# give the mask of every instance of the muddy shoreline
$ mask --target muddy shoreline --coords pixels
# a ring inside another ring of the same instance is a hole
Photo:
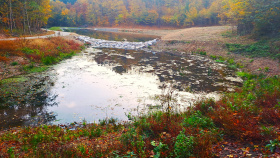
[[[274,60],[270,58],[261,57],[255,58],[247,57],[239,54],[229,53],[225,45],[226,43],[243,44],[249,44],[257,42],[251,38],[247,36],[226,36],[226,34],[236,30],[236,28],[231,26],[212,26],[210,27],[203,27],[183,28],[179,29],[171,28],[160,29],[146,28],[124,28],[112,27],[114,29],[118,29],[119,32],[131,34],[143,34],[160,36],[161,40],[151,47],[153,51],[162,51],[185,52],[189,53],[199,51],[205,51],[208,56],[214,55],[215,56],[221,56],[228,59],[233,59],[242,66],[244,70],[253,73],[259,74],[261,73],[269,76],[280,75],[280,63],[278,60]],[[263,71],[265,67],[270,67],[270,71]],[[106,29],[112,29],[112,28],[103,28]],[[262,71],[259,70],[262,69]]]

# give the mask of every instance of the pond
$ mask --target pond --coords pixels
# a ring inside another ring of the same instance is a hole
[[[83,52],[52,67],[48,71],[36,76],[27,76],[28,80],[24,82],[34,81],[33,87],[36,92],[23,102],[14,102],[12,108],[0,110],[0,125],[2,128],[19,126],[45,124],[68,124],[74,122],[97,122],[100,120],[108,118],[115,118],[121,121],[128,121],[128,115],[139,115],[161,105],[161,100],[155,99],[159,96],[163,94],[164,85],[168,85],[173,91],[177,100],[175,104],[180,106],[183,109],[192,104],[194,100],[203,97],[211,97],[218,98],[220,93],[224,91],[231,91],[236,86],[241,86],[242,80],[234,75],[235,70],[229,69],[226,65],[214,62],[207,57],[193,54],[144,51],[140,50],[106,49],[95,49],[89,48]],[[27,94],[32,94],[29,90]]]
[[[67,28],[63,30],[70,32],[74,32],[80,35],[83,35],[91,37],[91,38],[108,40],[113,41],[120,41],[139,42],[143,42],[159,38],[159,36],[148,35],[140,34],[131,34],[120,32],[119,33],[117,29],[95,29],[97,30],[91,29],[75,29]]]

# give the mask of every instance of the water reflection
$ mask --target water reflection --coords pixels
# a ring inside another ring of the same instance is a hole
[[[49,107],[48,110],[57,112],[57,123],[74,122],[80,122],[85,119],[90,122],[96,122],[100,119],[104,119],[110,117],[118,118],[120,120],[127,120],[126,114],[130,113],[135,114],[143,112],[147,106],[155,106],[160,104],[159,101],[154,100],[154,95],[160,95],[162,91],[161,88],[162,84],[171,83],[178,94],[178,101],[184,106],[188,106],[192,100],[202,96],[216,96],[217,92],[226,91],[241,83],[226,79],[233,76],[234,70],[228,69],[223,65],[215,63],[205,57],[193,55],[177,55],[169,53],[156,53],[141,51],[110,49],[102,49],[102,52],[98,51],[91,53],[86,53],[69,60],[65,61],[54,67],[52,72],[57,78],[55,84],[49,93],[58,95],[56,101],[60,105],[56,107]]]
[[[68,29],[64,31],[74,32],[80,35],[83,35],[91,37],[97,39],[101,39],[113,41],[124,41],[126,40],[132,42],[143,42],[151,40],[158,38],[160,37],[156,36],[140,34],[129,34],[118,32],[106,32],[89,29]]]
[[[107,49],[101,49],[103,50],[89,53],[82,53],[56,65],[44,74],[50,83],[41,85],[50,85],[35,96],[29,98],[27,101],[7,109],[0,110],[0,123],[1,127],[10,127],[26,125],[34,125],[43,123],[58,124],[62,124],[74,122],[81,122],[86,119],[89,122],[98,122],[98,120],[112,117],[121,120],[127,120],[127,114],[138,114],[144,112],[150,107],[160,105],[160,102],[154,99],[154,96],[162,94],[161,85],[171,83],[176,90],[178,103],[179,101],[183,108],[189,106],[193,100],[203,96],[217,97],[217,93],[230,90],[235,86],[242,85],[238,80],[233,81],[234,75],[234,70],[228,69],[225,65],[216,63],[203,56],[199,56],[187,54],[160,53],[129,50]],[[42,86],[38,83],[38,87],[32,86],[36,90],[41,89]]]
[[[24,101],[19,103],[13,103],[13,105],[8,108],[2,109],[0,111],[0,125],[1,129],[12,128],[10,127],[27,126],[35,126],[43,124],[48,124],[48,123],[56,120],[56,115],[55,117],[54,113],[48,111],[47,108],[49,106],[57,106],[57,103],[53,101],[56,99],[57,95],[53,95],[51,96],[47,95],[46,91],[42,91],[44,92],[37,93],[32,95],[31,97],[27,94],[24,95],[24,97],[29,98]],[[9,98],[12,100],[18,100],[18,98]]]
[[[227,91],[235,86],[241,86],[241,83],[239,82],[228,80],[228,76],[233,76],[235,70],[226,68],[226,65],[216,63],[206,57],[188,54],[183,56],[170,53],[154,53],[142,51],[125,50],[103,49],[103,53],[96,53],[92,58],[99,64],[105,66],[114,67],[111,69],[120,74],[124,73],[124,72],[133,74],[141,72],[150,73],[157,76],[160,82],[171,82],[176,87],[173,87],[181,91],[186,91],[186,89],[195,92],[207,92],[205,93]]]

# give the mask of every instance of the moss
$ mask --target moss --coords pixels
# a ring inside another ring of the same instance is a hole
[[[10,83],[17,82],[15,83],[24,82],[28,80],[26,77],[20,76],[18,77],[16,77],[4,79],[0,81],[0,84]]]

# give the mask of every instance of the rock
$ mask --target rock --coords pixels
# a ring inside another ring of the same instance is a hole
[[[119,41],[113,41],[98,39],[92,38],[85,36],[79,36],[75,38],[85,43],[89,44],[94,48],[110,48],[127,49],[132,50],[143,49],[148,47],[154,44],[159,40],[157,39],[156,39],[144,42],[137,42]]]

